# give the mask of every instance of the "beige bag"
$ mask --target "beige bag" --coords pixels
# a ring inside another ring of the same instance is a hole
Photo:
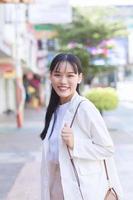
[[[104,199],[105,200],[118,200],[118,198],[117,194],[113,188],[109,188]]]

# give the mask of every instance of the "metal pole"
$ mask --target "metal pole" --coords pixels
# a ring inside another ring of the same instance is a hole
[[[25,93],[23,83],[23,78],[22,78],[23,76],[21,64],[20,59],[19,50],[20,46],[19,37],[19,19],[18,21],[19,17],[19,4],[15,4],[15,13],[16,11],[15,26],[15,56],[16,72],[16,117],[17,127],[20,128],[23,126],[24,112]]]

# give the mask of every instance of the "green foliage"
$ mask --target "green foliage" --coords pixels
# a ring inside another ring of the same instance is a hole
[[[94,104],[98,109],[102,114],[102,111],[106,110],[110,110],[115,109],[118,105],[118,97],[116,92],[115,89],[108,87],[106,88],[94,88],[89,91],[85,96],[92,102],[94,103]]]
[[[123,25],[121,21],[115,20],[110,20],[111,18],[110,14],[112,12],[106,8],[96,8],[98,7],[89,8],[85,7],[87,8],[79,8],[73,9],[73,21],[71,24],[61,25],[58,26],[59,38],[60,41],[62,45],[66,45],[70,42],[73,41],[84,45],[95,46],[97,45],[103,40],[109,39],[113,37],[122,35],[126,33],[124,23]]]
[[[108,73],[112,72],[116,70],[116,66],[108,65],[91,65],[89,68],[89,74],[94,75],[92,76],[96,76],[96,75],[101,73],[106,74],[110,74]]]

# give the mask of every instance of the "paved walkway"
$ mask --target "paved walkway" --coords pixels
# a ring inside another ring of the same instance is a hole
[[[6,200],[39,200],[41,199],[40,194],[40,175],[39,177],[40,171],[40,162],[34,161],[32,162],[30,162],[26,163],[20,172],[16,180],[7,196]]]
[[[133,199],[133,151],[133,103],[126,101],[121,101],[119,108],[114,111],[109,112],[105,113],[104,118],[105,121],[109,130],[110,130],[111,136],[112,137],[115,144],[116,151],[115,156],[115,158],[119,174],[123,189],[124,193],[124,200],[128,200]]]
[[[28,109],[25,114],[25,122],[23,128],[19,129],[16,126],[15,115],[13,114],[7,116],[5,114],[0,116],[0,174],[0,183],[3,182],[0,185],[0,200],[40,200],[40,171],[41,149],[41,140],[39,135],[43,127],[44,121],[44,110],[36,111]]]

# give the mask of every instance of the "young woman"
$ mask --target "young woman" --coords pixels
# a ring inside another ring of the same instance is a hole
[[[111,184],[115,189],[119,195],[119,199],[121,199],[121,189],[113,158],[114,149],[112,141],[104,122],[99,112],[91,102],[85,98],[79,95],[79,85],[82,79],[82,73],[81,64],[79,58],[71,54],[63,54],[63,53],[56,56],[53,60],[50,67],[50,76],[52,88],[51,91],[51,95],[45,118],[45,127],[41,134],[41,137],[43,141],[43,145],[41,175],[41,200],[103,200],[108,188],[108,184],[103,161],[105,158],[107,166]],[[70,155],[73,159],[77,171],[80,184],[80,189],[79,187],[73,166],[71,162]],[[74,114],[80,102],[80,105],[75,116],[72,127],[70,127]]]

